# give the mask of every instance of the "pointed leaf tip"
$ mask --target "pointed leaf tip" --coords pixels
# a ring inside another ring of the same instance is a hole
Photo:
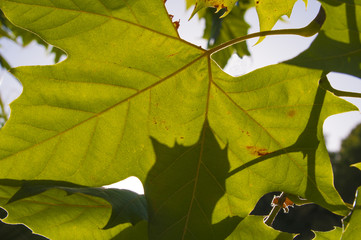
[[[216,13],[225,8],[226,10],[224,14],[219,18],[221,18],[225,17],[231,11],[235,4],[235,2],[238,0],[197,0],[195,7],[193,11],[189,20],[200,10],[203,8],[210,7],[217,8]]]

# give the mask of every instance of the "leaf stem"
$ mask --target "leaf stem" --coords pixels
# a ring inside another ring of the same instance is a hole
[[[319,13],[311,23],[305,27],[296,29],[285,29],[266,31],[259,32],[250,34],[233,39],[209,50],[208,53],[211,55],[226,48],[249,39],[257,37],[261,37],[273,35],[298,35],[306,37],[308,37],[312,36],[320,31],[323,24],[326,18],[326,15],[324,10],[321,6],[319,12]]]
[[[328,80],[328,79],[325,75],[320,81],[320,85],[325,89],[331,92],[335,95],[341,97],[352,97],[361,98],[361,93],[351,92],[344,91],[338,90],[333,88]]]
[[[279,201],[273,208],[270,213],[265,220],[265,224],[271,227],[275,219],[275,218],[279,212],[282,208],[284,201],[285,203],[286,197],[286,195],[283,191],[280,196],[278,201]]]

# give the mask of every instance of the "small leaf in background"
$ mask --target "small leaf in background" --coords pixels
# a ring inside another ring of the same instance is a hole
[[[240,6],[236,5],[226,18],[219,18],[224,11],[221,11],[214,15],[214,10],[208,8],[204,16],[206,22],[206,26],[204,30],[203,38],[208,39],[208,48],[211,48],[238,37],[246,35],[248,30],[250,26],[245,22],[244,16],[247,9],[241,8]],[[211,56],[223,69],[234,52],[240,57],[247,56],[251,55],[250,54],[247,47],[246,41],[241,43],[237,44],[216,53]]]
[[[286,16],[290,17],[294,5],[297,0],[254,0],[259,21],[260,27],[260,31],[264,31],[271,30],[276,23],[283,15],[288,15]],[[258,41],[258,43],[262,41],[265,37],[261,37]]]
[[[42,39],[38,36],[33,33],[26,30],[18,27],[14,25],[8,20],[6,18],[1,10],[0,11],[0,20],[2,28],[0,31],[0,37],[5,37],[24,47],[28,45],[33,41],[35,41],[40,45],[44,46],[49,52],[54,54],[55,56],[54,61],[55,63],[59,62],[60,58],[66,54],[61,50],[48,44]],[[7,69],[10,70],[10,66],[9,66],[4,58],[0,55],[1,59],[1,66]]]
[[[237,1],[238,0],[196,0],[195,7],[191,15],[190,19],[200,10],[204,8],[211,7],[218,9],[215,11],[217,12],[221,10],[221,9],[225,9],[225,11],[221,18],[226,16],[232,9]]]
[[[293,59],[286,62],[289,64],[323,70],[327,72],[337,72],[349,74],[359,78],[361,78],[361,23],[361,5],[354,1],[342,1],[335,3],[328,1],[322,1],[322,6],[326,13],[326,20],[322,27],[321,31],[308,49]]]

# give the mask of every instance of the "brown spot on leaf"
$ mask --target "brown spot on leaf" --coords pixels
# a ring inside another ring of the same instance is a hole
[[[294,117],[296,115],[296,111],[295,110],[292,110],[288,111],[287,115],[290,117]]]
[[[268,149],[263,148],[259,148],[255,146],[246,146],[247,150],[253,155],[258,156],[263,156],[268,154],[270,153],[266,150]]]
[[[166,57],[171,57],[176,55],[180,53],[181,52],[178,52],[171,54]]]

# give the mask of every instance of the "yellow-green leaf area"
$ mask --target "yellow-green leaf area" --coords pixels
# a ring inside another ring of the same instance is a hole
[[[228,170],[222,173],[221,190],[206,219],[218,222],[233,216],[246,217],[261,196],[272,191],[282,191],[303,197],[339,214],[348,214],[347,210],[333,186],[332,169],[323,139],[322,126],[325,119],[331,115],[356,109],[353,105],[336,97],[320,87],[318,83],[323,76],[322,71],[282,64],[270,66],[239,77],[232,77],[223,72],[211,58],[212,50],[207,51],[180,39],[164,7],[163,1],[154,0],[150,1],[135,0],[126,4],[109,0],[95,1],[72,0],[66,1],[4,0],[1,7],[7,17],[16,24],[37,33],[47,41],[66,51],[68,58],[60,64],[49,66],[23,67],[12,70],[24,85],[24,92],[11,106],[12,110],[10,119],[0,133],[0,179],[42,179],[66,181],[89,186],[98,186],[116,182],[130,176],[136,176],[144,183],[156,161],[152,138],[172,153],[178,149],[206,146],[208,142],[221,149],[223,161]],[[188,182],[188,200],[195,206],[195,194],[206,189],[213,174],[205,174],[206,178],[200,178],[205,163],[202,147],[190,168],[185,168],[180,172],[174,171],[181,175],[193,173]],[[207,121],[209,125],[210,137],[201,138]],[[184,211],[186,218],[191,219],[190,213],[201,214],[201,212]],[[215,148],[209,147],[206,156],[212,156]],[[179,180],[178,185],[180,190],[183,186]],[[174,159],[182,159],[180,153]],[[171,210],[180,210],[175,206]]]
[[[262,31],[271,30],[281,16],[286,15],[290,17],[294,5],[297,0],[254,0],[259,21],[260,27],[260,31]],[[307,0],[304,2],[307,3]]]
[[[71,238],[81,240],[92,239],[109,240],[123,230],[131,227],[131,223],[125,223],[113,228],[106,230],[102,230],[109,218],[111,213],[111,206],[105,200],[98,198],[80,194],[75,194],[68,196],[65,191],[59,190],[50,190],[40,195],[7,204],[7,200],[15,193],[16,188],[8,186],[0,186],[0,202],[1,206],[5,206],[10,215],[3,221],[10,223],[23,223],[30,227],[36,233],[40,233],[51,239],[64,240]],[[74,223],[76,220],[76,226]]]
[[[263,223],[263,216],[254,216],[250,215],[243,220],[236,228],[233,233],[229,235],[226,239],[227,240],[249,239],[252,240],[262,239],[277,240],[293,240],[293,234],[289,233],[281,232],[270,227]]]
[[[218,9],[216,11],[216,12],[220,11],[222,9],[226,9],[225,12],[221,17],[225,17],[232,9],[237,1],[238,0],[197,0],[195,4],[195,7],[192,13],[190,18],[191,18],[200,10],[204,8],[211,7]]]

